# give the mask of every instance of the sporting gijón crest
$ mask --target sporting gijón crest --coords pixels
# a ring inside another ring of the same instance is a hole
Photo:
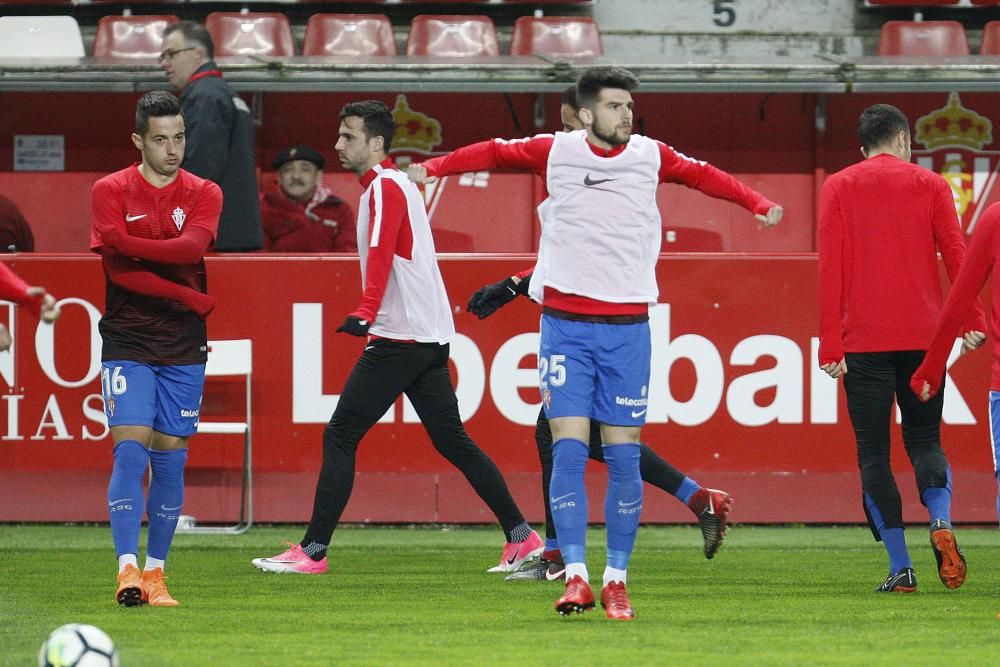
[[[963,105],[957,92],[951,92],[944,106],[917,119],[914,128],[913,145],[923,146],[924,150],[915,149],[913,153],[916,163],[940,174],[947,180],[952,189],[957,212],[966,234],[971,234],[980,216],[990,204],[1000,200],[1000,189],[996,188],[1000,158],[1000,151],[983,150],[993,144],[992,123],[990,119]]]

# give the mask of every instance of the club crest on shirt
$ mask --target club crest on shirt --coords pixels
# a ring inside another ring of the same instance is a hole
[[[180,207],[176,207],[173,211],[171,216],[178,230],[181,230],[182,227],[186,218],[186,214]]]
[[[980,216],[989,205],[1000,199],[1000,189],[995,188],[1000,164],[1000,151],[982,150],[993,143],[992,123],[989,118],[963,105],[957,92],[951,92],[944,106],[918,118],[914,124],[914,159],[917,164],[940,174],[948,183],[952,190],[956,209],[965,234],[971,234]],[[915,145],[922,145],[926,150],[917,150]]]
[[[109,397],[106,402],[107,410],[109,417],[113,417],[115,410],[115,402],[114,398]]]

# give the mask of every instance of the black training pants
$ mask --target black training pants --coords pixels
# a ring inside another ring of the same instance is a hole
[[[525,521],[494,462],[469,438],[460,419],[457,400],[448,369],[449,345],[395,342],[387,339],[376,339],[369,342],[348,378],[334,414],[325,429],[323,439],[323,461],[316,489],[313,512],[304,541],[328,545],[352,492],[355,472],[355,454],[360,440],[403,392],[409,398],[437,451],[462,472],[478,494],[494,513],[506,533]]]
[[[890,465],[890,424],[894,417],[893,398],[898,404],[901,412],[903,441],[914,470],[918,490],[921,494],[927,488],[948,486],[948,464],[940,443],[940,427],[943,405],[944,382],[936,396],[924,404],[909,388],[910,378],[923,359],[925,351],[892,351],[894,352],[846,353],[847,372],[843,378],[850,418],[855,432],[863,492],[882,516],[886,528],[902,528],[903,524],[900,495]],[[862,501],[873,533],[879,540],[865,497]]]

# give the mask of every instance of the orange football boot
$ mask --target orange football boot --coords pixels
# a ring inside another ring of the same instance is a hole
[[[115,598],[119,605],[130,607],[140,606],[143,602],[142,575],[136,566],[129,564],[117,575],[117,580],[118,586]]]
[[[162,568],[153,568],[155,569],[142,571],[142,601],[152,606],[178,606],[180,603],[170,595],[165,584],[165,576]]]

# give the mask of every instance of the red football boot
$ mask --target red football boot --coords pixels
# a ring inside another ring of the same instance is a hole
[[[560,597],[555,606],[556,611],[562,615],[568,615],[572,613],[580,613],[594,608],[595,600],[592,589],[587,582],[583,580],[581,576],[577,575],[567,581],[564,594]]]

